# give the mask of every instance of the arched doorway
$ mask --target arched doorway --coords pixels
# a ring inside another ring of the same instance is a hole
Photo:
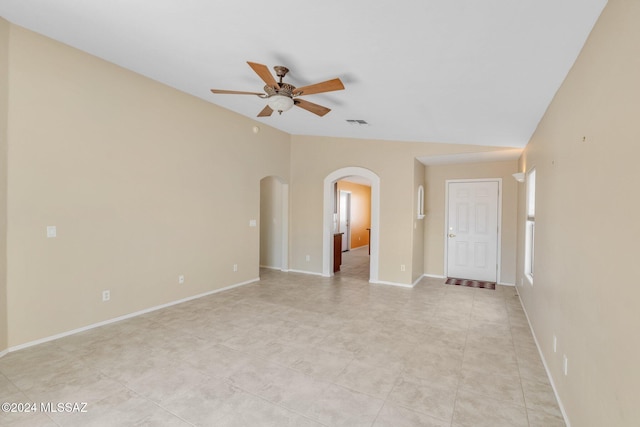
[[[380,179],[377,174],[367,169],[359,167],[347,167],[335,171],[328,175],[324,180],[323,224],[323,267],[322,274],[326,277],[333,275],[333,237],[334,193],[334,184],[340,179],[351,176],[356,176],[364,178],[371,182],[371,207],[370,268],[369,281],[375,283],[378,281],[379,264],[379,236],[380,190]]]
[[[263,267],[288,271],[288,236],[289,186],[282,178],[275,176],[267,176],[260,180],[260,252],[259,261],[260,267]]]

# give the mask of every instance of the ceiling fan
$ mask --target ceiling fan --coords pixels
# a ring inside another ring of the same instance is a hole
[[[283,66],[275,66],[274,69],[280,82],[277,82],[266,65],[251,62],[247,62],[248,64],[265,83],[264,92],[266,93],[211,89],[211,92],[215,94],[231,94],[254,95],[267,100],[267,105],[256,117],[268,117],[275,111],[281,114],[294,106],[294,105],[311,112],[319,116],[323,116],[332,110],[328,108],[299,98],[301,96],[321,93],[339,90],[343,90],[344,86],[340,79],[338,78],[319,83],[297,88],[291,84],[283,83],[283,79],[290,70]]]

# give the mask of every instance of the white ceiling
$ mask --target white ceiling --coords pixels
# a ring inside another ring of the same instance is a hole
[[[173,87],[249,117],[255,117],[266,103],[255,96],[212,95],[209,88],[262,92],[263,83],[245,61],[287,66],[291,70],[285,81],[298,87],[338,77],[344,82],[347,90],[307,96],[307,100],[333,109],[322,119],[297,107],[280,115],[255,119],[291,134],[524,147],[576,58],[607,0],[397,0],[393,1],[349,0],[283,0],[275,2],[260,0],[0,0],[0,15],[9,21],[85,51]],[[347,119],[363,119],[370,124],[363,126],[349,125]]]

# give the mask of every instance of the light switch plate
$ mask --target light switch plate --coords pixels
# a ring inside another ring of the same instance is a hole
[[[249,221],[249,226],[252,227],[256,227],[257,225],[257,221],[254,219],[253,219]]]
[[[57,235],[57,230],[56,226],[47,226],[46,228],[47,238],[55,238]]]

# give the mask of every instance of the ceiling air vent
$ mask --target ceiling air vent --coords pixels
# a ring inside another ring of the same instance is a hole
[[[346,122],[352,125],[368,125],[368,124],[365,120],[357,119],[347,119]]]

